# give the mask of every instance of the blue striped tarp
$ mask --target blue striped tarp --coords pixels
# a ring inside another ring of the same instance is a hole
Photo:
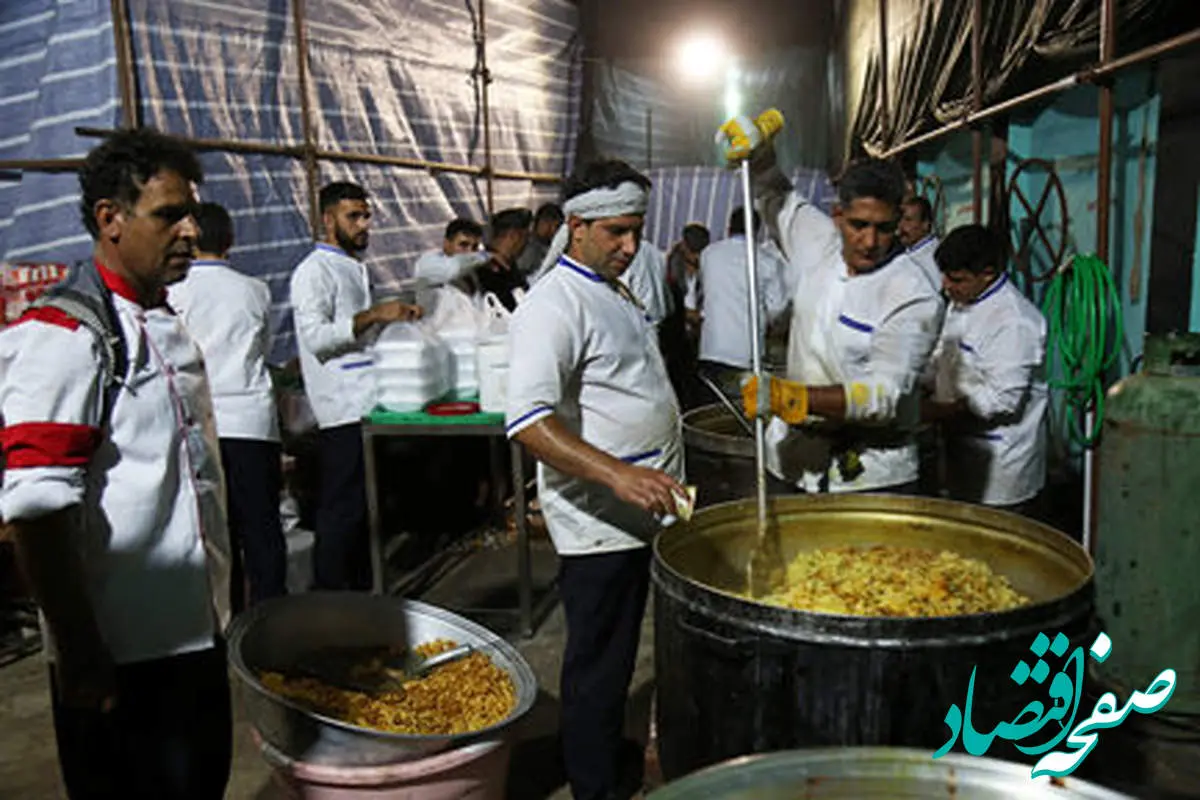
[[[7,0],[0,4],[0,159],[34,159],[83,156],[93,143],[75,136],[75,126],[114,127],[119,118],[114,41],[108,1]],[[0,173],[0,261],[73,261],[90,253],[90,240],[80,222],[78,183],[74,175],[37,173],[24,174]]]
[[[475,67],[474,3],[433,0],[327,0],[308,4],[309,86],[320,147],[478,166],[483,163],[482,119],[472,72]],[[288,0],[129,0],[143,123],[180,135],[295,145],[303,140],[294,26]],[[120,119],[110,4],[105,0],[8,0],[0,8],[0,158],[42,158],[83,155],[96,141],[76,138],[74,126],[114,127]],[[489,0],[487,27],[493,161],[496,169],[562,175],[570,170],[579,118],[581,53],[577,6],[569,0]],[[269,281],[277,309],[274,360],[294,353],[287,297],[288,275],[311,245],[303,164],[287,157],[210,153],[203,156],[206,178],[201,195],[229,207],[235,223],[234,264]],[[367,263],[377,287],[388,288],[409,275],[418,253],[439,243],[444,224],[456,214],[483,219],[486,193],[482,179],[403,168],[323,163],[321,180],[350,179],[362,183],[375,197],[375,226]],[[90,244],[79,222],[75,177],[29,173],[23,176],[0,175],[0,259],[73,261],[86,255]],[[558,196],[554,185],[499,179],[495,185],[495,208],[535,205]]]

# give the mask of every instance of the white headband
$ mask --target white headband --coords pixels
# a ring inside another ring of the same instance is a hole
[[[648,204],[648,191],[633,181],[626,181],[613,188],[604,187],[595,189],[571,198],[563,204],[564,217],[574,216],[590,221],[614,217],[645,214]],[[569,227],[564,223],[555,234],[544,259],[533,279],[535,282],[558,262],[561,255],[566,251],[569,241]]]

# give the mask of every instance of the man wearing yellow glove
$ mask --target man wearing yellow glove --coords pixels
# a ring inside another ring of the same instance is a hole
[[[767,433],[769,470],[806,491],[916,491],[918,460],[913,432],[919,419],[918,380],[935,343],[944,303],[901,246],[896,235],[906,186],[898,168],[872,158],[852,164],[838,180],[838,197],[832,218],[807,202],[776,167],[769,139],[777,126],[773,115],[764,114],[751,123],[757,133],[747,131],[743,121],[730,120],[718,132],[728,161],[751,157],[756,200],[774,237],[799,278],[793,305],[786,380],[771,376],[762,387],[753,375],[743,385],[743,400],[748,414],[770,417]],[[820,417],[821,426],[801,425],[811,417]]]

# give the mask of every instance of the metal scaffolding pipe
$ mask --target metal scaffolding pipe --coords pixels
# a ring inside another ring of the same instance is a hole
[[[110,5],[113,26],[118,87],[120,95],[123,128],[135,128],[139,126],[140,115],[137,88],[128,6],[125,0],[111,0]]]
[[[885,141],[891,138],[892,131],[888,82],[888,42],[887,19],[887,0],[878,0],[880,59],[880,82],[881,116],[883,134]]]
[[[971,38],[972,66],[972,113],[976,114],[982,109],[983,101],[982,52],[982,29],[983,25],[982,0],[973,0],[973,8]],[[977,225],[982,221],[983,172],[982,168],[983,152],[983,130],[977,123],[972,130],[973,207],[973,220]]]
[[[432,172],[445,172],[481,176],[484,170],[479,167],[421,160],[395,156],[316,149],[315,156],[320,160],[383,165],[425,170]],[[283,145],[215,138],[199,138],[180,136],[178,138],[195,150],[203,152],[212,151],[284,156],[294,158],[304,158],[304,145]],[[497,179],[530,181],[536,183],[558,183],[562,180],[560,176],[550,173],[532,173],[516,171],[496,170],[493,174]],[[78,135],[88,137],[109,137],[118,131],[113,130],[78,126],[75,130]]]
[[[971,125],[1018,108],[1036,100],[1056,94],[1082,83],[1092,82],[1146,62],[1155,60],[1187,47],[1200,43],[1200,28],[1147,47],[1106,63],[1073,74],[1033,90],[972,113],[965,114],[959,119],[911,139],[886,151],[883,157],[891,157]]]
[[[81,158],[61,158],[57,159],[8,159],[0,160],[0,172],[44,172],[48,173],[75,172],[83,166],[85,160]]]
[[[309,203],[310,225],[315,238],[320,235],[320,216],[318,198],[318,172],[316,158],[317,145],[314,134],[312,112],[308,84],[308,49],[305,24],[305,0],[293,0],[292,8],[293,12],[294,33],[296,42],[298,77],[302,116],[301,120],[303,140],[302,154],[305,166],[306,181]]]
[[[486,183],[486,210],[489,217],[494,211],[494,183],[491,138],[489,86],[491,82],[491,77],[487,62],[486,48],[487,44],[485,0],[479,0],[479,40],[477,44],[479,62],[480,78],[482,83],[481,94],[484,149],[484,160],[483,173]]]

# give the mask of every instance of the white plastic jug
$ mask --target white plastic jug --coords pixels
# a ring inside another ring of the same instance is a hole
[[[505,409],[509,368],[509,342],[508,335],[490,337],[479,341],[476,352],[477,362],[477,376],[479,384],[479,402],[481,410],[485,412],[503,413]]]

